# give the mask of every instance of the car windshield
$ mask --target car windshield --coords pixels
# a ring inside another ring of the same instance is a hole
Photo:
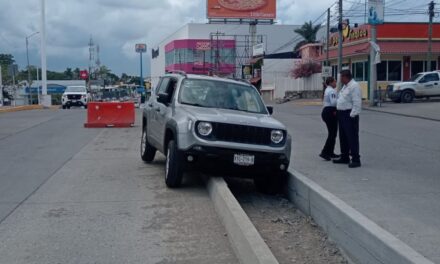
[[[420,78],[423,74],[417,74],[413,76],[411,76],[413,77],[409,80],[413,82]]]
[[[243,85],[229,82],[209,80],[193,79],[184,79],[180,92],[179,101],[180,103],[194,106],[214,108],[227,109],[263,114],[267,114],[267,111],[258,92],[254,87],[247,85]]]
[[[86,91],[85,87],[67,87],[66,92],[86,92]]]

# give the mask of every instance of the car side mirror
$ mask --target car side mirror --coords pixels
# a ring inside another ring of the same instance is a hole
[[[267,106],[267,110],[271,116],[272,114],[273,116],[273,109],[274,111],[273,106]]]
[[[160,93],[157,97],[157,101],[160,103],[165,104],[163,105],[168,105],[170,103],[169,100],[169,95],[165,93]]]

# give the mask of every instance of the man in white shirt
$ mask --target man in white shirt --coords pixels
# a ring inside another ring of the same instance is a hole
[[[341,152],[341,158],[333,161],[335,164],[347,164],[351,168],[356,168],[361,166],[359,151],[359,116],[362,106],[362,98],[361,89],[358,83],[352,78],[352,73],[348,70],[343,70],[341,73],[341,82],[343,86],[339,94],[337,102],[337,114],[340,133],[339,132]],[[350,159],[350,154],[351,156],[351,162]]]

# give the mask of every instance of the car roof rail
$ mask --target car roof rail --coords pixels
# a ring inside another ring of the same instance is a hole
[[[187,77],[187,73],[185,71],[179,70],[170,70],[172,71],[167,71],[168,74],[177,74],[181,75],[185,77]]]

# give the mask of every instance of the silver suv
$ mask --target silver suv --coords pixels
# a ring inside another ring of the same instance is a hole
[[[277,192],[290,163],[291,140],[284,125],[270,116],[273,111],[273,107],[266,107],[255,87],[245,82],[228,79],[179,73],[180,74],[168,74],[162,77],[156,88],[152,90],[152,94],[143,112],[142,127],[141,156],[145,162],[152,162],[158,150],[166,156],[166,166],[165,179],[167,186],[173,188],[181,185],[183,173],[191,171],[204,171],[211,174],[221,173],[223,175],[253,178],[257,188],[262,192],[271,193]]]

